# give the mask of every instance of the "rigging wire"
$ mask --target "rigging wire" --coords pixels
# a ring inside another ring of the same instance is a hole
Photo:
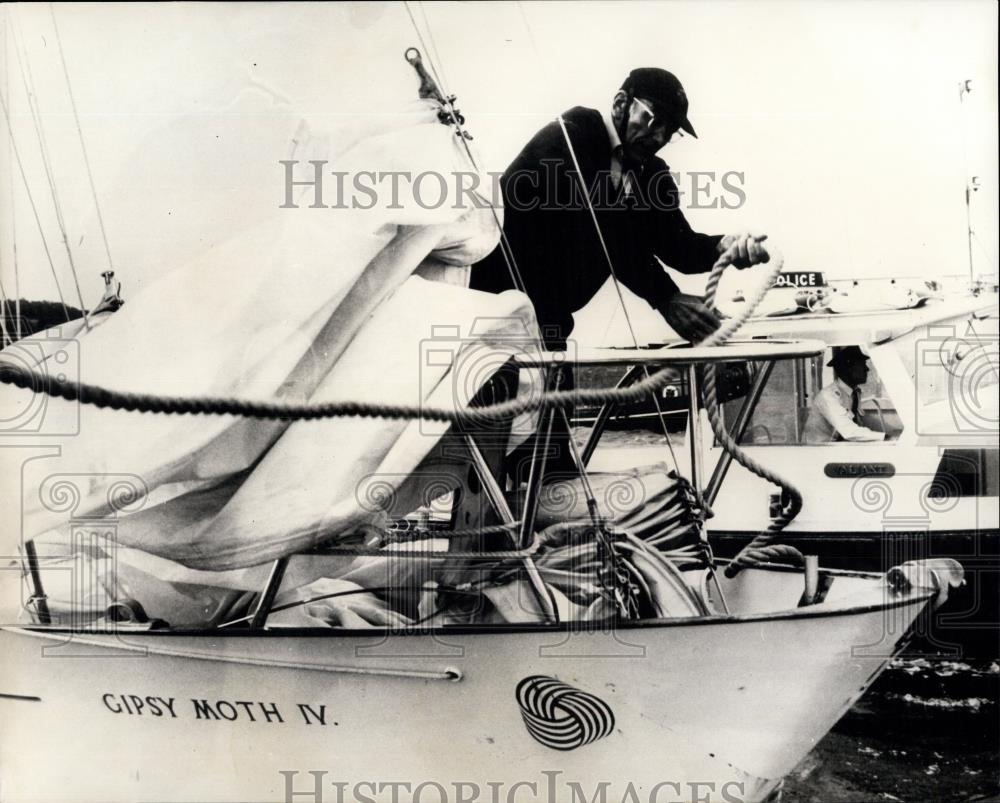
[[[5,96],[0,93],[0,106],[4,114],[10,143],[39,233],[47,260],[50,267],[56,288],[67,322],[72,321],[59,281],[58,276],[39,215],[27,178],[14,135],[12,122]]]
[[[576,154],[563,118],[561,112],[557,118],[575,167],[583,195],[589,211],[602,249],[609,268],[612,280],[631,338],[636,349],[640,348],[614,266],[589,195],[588,189],[585,185]],[[657,395],[653,393],[652,398],[674,468],[680,471],[679,464],[669,433],[664,414]],[[518,0],[517,5],[536,59],[548,79],[548,67],[542,58],[522,3]],[[648,380],[650,375],[647,367],[643,364],[643,373]],[[690,428],[693,438],[695,422],[691,421]],[[621,179],[624,185],[625,178],[624,173]]]
[[[53,5],[49,3],[49,8],[61,63],[81,148],[104,246],[108,262],[109,270],[114,270],[108,239],[93,177],[90,161],[79,118],[78,112],[72,87]]]
[[[433,59],[432,64],[436,62],[440,69],[441,76],[444,80],[442,84],[442,89],[446,89],[446,85],[450,85],[444,63],[439,54],[434,35],[427,16],[425,3],[421,0],[418,0],[418,3],[431,47]]]
[[[582,482],[589,512],[598,533],[603,533],[603,529],[600,525],[598,507],[586,473],[586,468],[582,461],[580,450],[573,437],[567,409],[563,408],[559,412],[565,422],[568,436],[567,440]],[[502,245],[501,250],[515,287],[525,293],[525,285],[517,265],[515,257],[493,204],[489,204],[496,225],[499,231]],[[478,167],[466,140],[460,121],[454,109],[451,96],[445,94],[445,109],[451,117],[471,164],[478,171]],[[658,398],[654,394],[653,398],[664,435],[674,466],[679,469],[678,462],[669,438],[668,430]],[[588,197],[588,205],[595,222],[595,226],[605,252],[623,310],[628,321],[628,316],[613,267]],[[413,16],[408,3],[404,1],[407,12],[423,48],[427,52],[427,46]],[[446,93],[446,88],[441,86],[437,71],[432,60],[431,68],[439,85],[439,92]],[[560,122],[575,163],[576,158],[560,115]],[[638,343],[629,319],[629,328],[638,349]],[[642,366],[647,380],[651,379],[648,369]],[[539,345],[544,351],[544,345],[539,337]],[[536,46],[536,58],[541,62]],[[608,555],[614,554],[608,547]],[[531,29],[527,25],[530,37]],[[586,186],[583,193],[587,195]],[[582,184],[582,174],[580,178]]]
[[[14,181],[12,172],[9,177],[11,236],[11,245],[15,300],[15,332],[17,341],[22,338],[21,293],[20,289],[17,241],[16,203],[14,196]],[[10,161],[10,146],[8,142],[8,165]]]
[[[7,317],[9,309],[6,293],[2,283],[4,263],[3,256],[3,249],[0,247],[0,336],[2,336],[2,348],[6,348],[8,344],[15,342],[8,336],[7,325]],[[5,91],[9,94],[9,77],[6,69],[7,53],[7,35],[8,23],[5,15],[4,26],[4,77]],[[9,144],[6,165],[10,162]],[[19,314],[19,310],[15,314],[16,318]],[[16,277],[15,279],[15,293],[16,291]]]
[[[10,307],[9,300],[3,285],[2,279],[0,279],[0,333],[2,336],[3,349],[15,341],[8,335],[7,322],[7,318]]]
[[[434,89],[437,93],[440,106],[450,117],[459,140],[471,165],[477,173],[482,174],[470,147],[466,133],[462,125],[463,121],[456,112],[454,105],[454,96],[447,93],[447,87],[442,85],[433,59],[427,49],[427,45],[412,13],[408,1],[404,0],[404,5],[419,40],[430,61],[430,65],[437,85]],[[501,251],[512,280],[520,292],[525,292],[525,286],[516,262],[515,256],[505,233],[497,211],[490,199],[485,199],[498,232],[501,243]],[[537,570],[532,559],[528,556],[525,560],[525,566],[546,617],[559,621],[558,605],[551,591],[537,575]],[[544,351],[544,346],[540,334],[536,338],[540,351]],[[582,465],[578,463],[583,481],[586,484],[585,472]],[[415,67],[421,61],[417,59],[412,63]],[[572,445],[573,441],[571,432],[568,439]],[[568,418],[565,413],[560,413],[566,418],[568,431]],[[594,515],[594,505],[588,505]]]
[[[438,89],[446,101],[445,109],[451,118],[471,164],[477,172],[482,173],[467,141],[461,122],[455,112],[447,87],[441,84],[436,67],[410,8],[409,3],[404,0],[404,4],[422,47],[427,52],[432,72],[438,84]],[[509,274],[516,289],[526,294],[526,287],[519,269],[516,258],[494,205],[486,199],[499,234],[501,251]],[[568,440],[575,464],[579,467],[581,479],[585,487],[585,491],[589,491],[589,483],[579,450],[571,431],[568,413],[561,409],[560,414],[564,418],[569,435]],[[545,345],[539,333],[534,339],[540,353],[545,351]],[[597,524],[595,506],[591,503],[590,508]],[[592,498],[592,494],[588,494],[588,500]],[[429,27],[428,35],[432,37]]]
[[[15,17],[15,51],[42,158],[43,165],[52,198],[56,219],[71,271],[81,308],[86,307],[67,233],[65,222],[57,189],[37,96],[35,92],[32,71],[20,26]],[[90,322],[85,314],[84,319],[86,327],[90,330]]]
[[[450,117],[465,151],[467,157],[473,167],[478,173],[482,173],[465,136],[465,130],[456,114],[445,85],[441,81],[433,59],[430,55],[430,51],[410,7],[409,0],[404,0],[404,5],[425,54],[427,54],[430,67],[443,101],[442,108]],[[501,251],[515,288],[522,292],[526,292],[522,276],[519,270],[513,250],[505,233],[496,209],[489,199],[485,199],[500,235]]]
[[[8,173],[8,186],[10,206],[11,249],[14,283],[14,312],[15,340],[20,340],[22,336],[21,309],[21,302],[17,245],[16,204],[13,173]],[[10,91],[10,80],[7,62],[9,52],[8,35],[10,27],[10,12],[8,7],[4,19],[4,91],[9,97]],[[10,165],[12,158],[10,141],[8,141],[6,165]]]
[[[428,53],[431,69],[440,91],[446,100],[446,111],[451,117],[470,162],[477,172],[482,173],[468,144],[460,121],[455,113],[451,98],[446,86],[441,84],[435,65],[408,3],[404,1],[408,14],[423,48]],[[573,436],[568,412],[564,409],[557,411],[564,419],[568,436],[567,440],[572,454],[574,464],[578,467],[580,477],[588,502],[588,508],[595,527],[599,525],[597,507],[578,445]],[[501,251],[513,283],[520,292],[527,294],[525,284],[512,248],[493,204],[487,201],[495,224],[499,232]],[[536,344],[540,352],[547,350],[540,334],[535,337]],[[428,36],[433,40],[433,35],[428,25]]]
[[[427,44],[413,14],[408,0],[404,0],[404,5],[424,53],[427,54],[430,67],[440,98],[442,108],[451,119],[468,159],[474,170],[481,174],[482,172],[468,144],[464,128],[455,111],[446,87],[441,81],[438,71]],[[496,209],[490,199],[484,199],[489,207],[494,223],[499,233],[501,252],[515,288],[522,292],[527,292],[513,252]],[[544,351],[544,345],[540,337],[536,338],[540,351]]]
[[[431,69],[432,74],[442,93],[446,93],[446,87],[442,82],[436,68],[434,58],[432,57],[431,50],[427,43],[412,11],[409,0],[404,0],[403,4],[406,10],[412,25],[420,43],[423,53],[427,55],[427,59]],[[457,120],[454,124],[458,125]]]

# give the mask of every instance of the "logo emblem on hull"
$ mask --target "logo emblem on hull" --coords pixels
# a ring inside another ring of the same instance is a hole
[[[595,696],[550,677],[538,675],[525,678],[517,685],[516,696],[528,732],[539,742],[549,748],[565,751],[572,750],[591,743],[610,734],[614,728],[615,720],[613,712],[604,701]]]

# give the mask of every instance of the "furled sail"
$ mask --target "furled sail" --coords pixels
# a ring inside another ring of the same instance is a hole
[[[349,175],[364,170],[442,175],[445,196],[439,204],[420,203],[408,181],[372,208],[313,209],[308,196],[295,209],[277,209],[270,220],[249,229],[171,271],[130,299],[124,308],[68,340],[46,335],[19,346],[49,355],[32,368],[53,371],[57,353],[77,356],[84,381],[117,390],[154,394],[313,401],[354,400],[462,407],[490,375],[482,370],[459,371],[467,357],[499,367],[509,355],[538,341],[530,302],[521,294],[486,295],[448,281],[451,270],[475,261],[495,247],[499,235],[493,211],[459,196],[454,175],[473,169],[452,130],[438,122],[435,104],[428,101],[386,121],[380,130],[356,128],[306,140],[301,152]],[[218,417],[173,417],[122,413],[47,399],[45,419],[61,422],[60,455],[24,464],[23,538],[63,532],[71,519],[113,522],[111,537],[119,544],[197,569],[214,571],[254,566],[384,519],[387,511],[361,491],[376,478],[392,500],[422,497],[409,478],[434,449],[448,425],[416,421],[337,419],[313,422],[269,422]],[[37,403],[32,393],[3,386],[3,407],[14,411]]]

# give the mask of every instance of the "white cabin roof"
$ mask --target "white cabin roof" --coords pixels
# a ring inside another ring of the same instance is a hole
[[[850,345],[870,345],[887,342],[902,336],[919,327],[974,316],[984,318],[997,315],[999,297],[994,293],[985,293],[978,296],[966,295],[930,300],[924,307],[885,311],[838,313],[825,312],[805,313],[783,317],[768,317],[752,318],[738,332],[739,338],[771,337],[784,338],[805,338],[821,340],[829,346]]]

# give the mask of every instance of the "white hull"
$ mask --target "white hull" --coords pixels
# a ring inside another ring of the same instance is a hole
[[[463,631],[389,637],[365,632],[267,633],[263,635],[70,634],[11,628],[1,630],[0,751],[4,800],[116,800],[285,801],[287,789],[311,793],[292,800],[410,799],[389,785],[379,794],[357,783],[436,782],[457,799],[455,784],[477,784],[490,801],[489,783],[502,784],[501,800],[567,800],[569,782],[578,782],[589,797],[606,782],[609,800],[622,800],[630,783],[646,797],[653,786],[666,783],[660,799],[689,799],[693,782],[709,800],[760,800],[767,796],[863,692],[889,659],[902,633],[929,601],[928,589],[891,593],[879,579],[839,575],[825,604],[795,609],[802,581],[799,573],[749,570],[726,584],[727,599],[742,616],[665,620],[609,631],[521,628],[487,633]],[[551,676],[601,700],[613,716],[613,729],[576,749],[556,750],[542,745],[527,730],[514,692],[525,677]],[[538,796],[506,797],[517,781],[537,783]],[[222,719],[198,714],[194,700],[205,700]],[[317,777],[325,784],[322,798],[312,796]],[[437,800],[441,794],[428,786],[422,799]],[[786,613],[756,614],[784,604]],[[348,784],[340,799],[334,781]]]

